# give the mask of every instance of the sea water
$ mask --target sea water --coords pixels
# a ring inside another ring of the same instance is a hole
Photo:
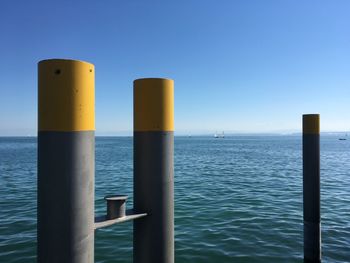
[[[176,262],[217,262],[221,263],[238,262],[303,262],[302,178],[302,165],[301,136],[235,136],[217,139],[210,137],[175,137],[175,252]],[[13,138],[0,138],[0,262],[36,262],[36,247],[37,143],[36,138]],[[322,254],[323,262],[350,262],[350,140],[340,141],[337,136],[321,136],[321,207],[322,229]],[[108,194],[128,194],[127,208],[132,208],[132,137],[96,137],[95,215],[105,214],[105,202],[102,198]],[[132,222],[128,222],[95,231],[95,262],[132,262]]]

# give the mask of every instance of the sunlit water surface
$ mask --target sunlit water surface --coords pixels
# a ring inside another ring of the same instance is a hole
[[[301,140],[299,136],[236,136],[223,139],[216,139],[209,137],[175,137],[175,240],[176,262],[301,262],[303,255]],[[0,262],[36,262],[36,138],[0,138]],[[321,176],[322,250],[323,262],[350,262],[350,140],[341,141],[335,136],[321,136]],[[132,138],[112,137],[107,138],[97,137],[96,142],[96,214],[103,214],[105,207],[103,197],[108,194],[129,194],[128,207],[132,208]],[[97,231],[95,237],[95,262],[132,262],[132,223],[127,222]]]

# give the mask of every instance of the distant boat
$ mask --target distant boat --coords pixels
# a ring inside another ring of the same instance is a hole
[[[215,131],[214,138],[225,138],[225,135],[223,130],[222,134],[219,134],[216,132]]]
[[[347,140],[347,138],[342,138],[337,139],[340,140]],[[349,135],[347,134],[345,134],[346,137]]]

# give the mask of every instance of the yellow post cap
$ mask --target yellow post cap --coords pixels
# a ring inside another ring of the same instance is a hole
[[[83,61],[60,59],[41,60],[38,64],[38,131],[80,131],[95,130],[95,104],[94,91],[94,65]]]
[[[138,79],[134,81],[134,131],[174,131],[174,81],[170,79],[156,78],[145,78],[143,79]]]
[[[319,134],[320,132],[320,115],[318,114],[304,114],[303,117],[303,134]]]

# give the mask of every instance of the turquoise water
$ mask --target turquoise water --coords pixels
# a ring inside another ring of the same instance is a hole
[[[301,138],[297,136],[267,136],[263,137],[239,136],[216,139],[209,137],[175,137],[175,240],[176,262],[302,262],[303,251],[301,143]],[[36,138],[0,138],[0,262],[35,262],[36,244]],[[350,262],[350,140],[340,142],[336,136],[321,136],[322,228],[322,246],[323,262]],[[128,207],[132,208],[132,138],[107,138],[97,137],[96,145],[96,214],[104,213],[105,206],[103,198],[106,194],[129,194]],[[95,240],[95,262],[132,262],[132,223],[124,223],[96,231]]]

